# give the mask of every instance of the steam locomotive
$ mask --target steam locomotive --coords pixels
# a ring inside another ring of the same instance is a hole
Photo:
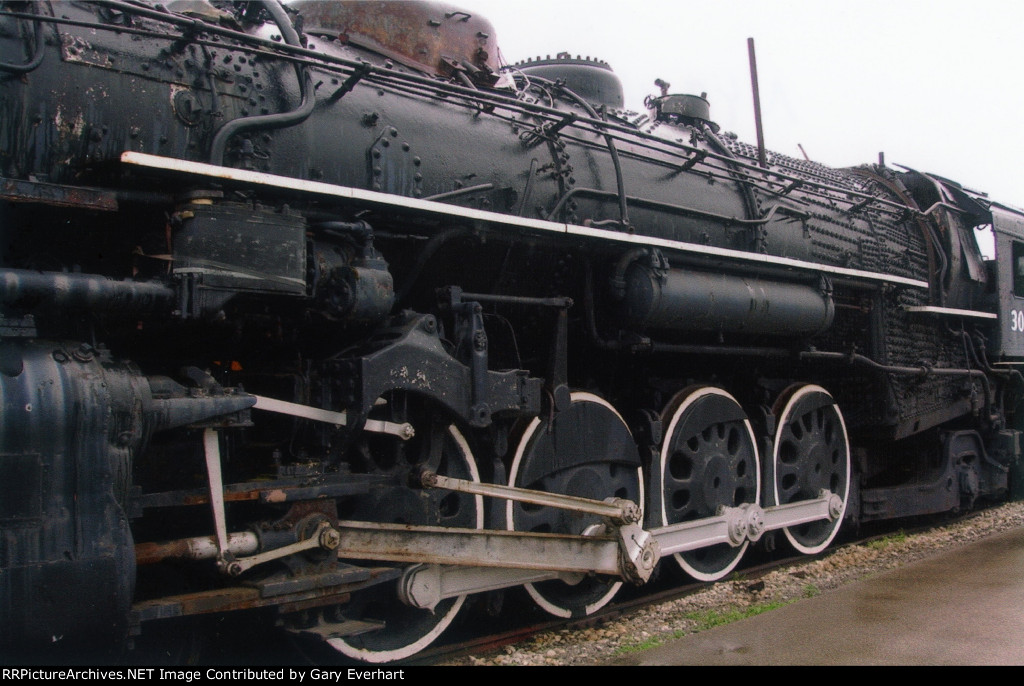
[[[743,144],[712,121],[706,98],[661,90],[640,113],[626,109],[620,83],[607,63],[567,56],[501,65],[493,27],[483,18],[437,2],[231,2],[211,0],[0,1],[0,617],[0,644],[121,643],[172,618],[266,611],[291,632],[317,637],[347,657],[373,662],[401,660],[426,647],[451,623],[470,595],[519,587],[555,616],[585,616],[609,602],[624,582],[643,583],[664,563],[707,581],[729,574],[751,544],[787,543],[810,555],[826,549],[842,524],[948,511],[1021,492],[1020,364],[1024,363],[1024,213],[944,178],[881,164],[838,170]],[[995,259],[984,258],[974,234],[984,228],[994,235]]]

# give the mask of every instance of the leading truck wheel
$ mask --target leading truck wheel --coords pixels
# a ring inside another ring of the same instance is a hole
[[[480,476],[467,440],[454,424],[439,420],[439,412],[422,399],[406,393],[396,392],[379,401],[370,418],[412,424],[417,434],[407,442],[393,436],[367,434],[352,459],[351,468],[394,477],[386,487],[373,490],[370,495],[358,499],[353,510],[344,513],[344,518],[365,521],[479,529],[484,527],[483,497],[437,489],[416,489],[408,487],[409,473],[424,467],[440,475],[480,482]],[[410,607],[400,601],[395,583],[386,583],[354,595],[350,603],[338,608],[345,619],[381,625],[380,629],[360,634],[328,639],[328,645],[349,658],[371,663],[391,662],[408,658],[430,645],[451,624],[462,607],[466,596],[444,600],[431,611]]]
[[[662,498],[661,525],[669,525],[714,516],[720,506],[737,507],[743,503],[760,503],[760,470],[756,439],[747,416],[736,400],[724,390],[712,387],[690,387],[675,395],[662,413],[665,436],[652,478],[657,479]],[[698,580],[714,581],[722,578],[734,569],[749,545],[745,542],[737,548],[724,543],[673,555],[684,572]]]
[[[517,487],[600,500],[610,497],[627,499],[639,505],[644,502],[641,468],[637,448],[626,423],[609,403],[590,393],[576,392],[571,394],[571,406],[549,418],[534,418],[522,431],[510,469],[509,483]],[[526,590],[538,605],[552,615],[568,618],[585,616],[597,611],[612,599],[622,585],[620,581],[585,575],[575,585],[559,580],[526,585]],[[603,531],[603,525],[599,517],[559,509],[509,501],[507,508],[507,527],[511,530],[544,533],[587,534]]]
[[[843,417],[832,396],[824,389],[815,385],[793,385],[781,394],[773,408],[777,423],[773,453],[774,491],[776,502],[782,504],[814,499],[824,490],[840,496],[843,502],[842,511],[834,521],[822,520],[783,529],[785,536],[799,553],[814,554],[825,549],[836,536],[846,510],[851,479],[849,441]]]

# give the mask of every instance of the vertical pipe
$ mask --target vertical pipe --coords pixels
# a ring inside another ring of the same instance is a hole
[[[759,165],[763,168],[767,168],[766,154],[764,140],[761,110],[754,41],[752,37],[748,39],[748,48],[753,96],[758,148],[758,155]]]

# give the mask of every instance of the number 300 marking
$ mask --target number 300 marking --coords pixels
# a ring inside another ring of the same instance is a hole
[[[1024,311],[1011,310],[1011,332],[1024,332]]]

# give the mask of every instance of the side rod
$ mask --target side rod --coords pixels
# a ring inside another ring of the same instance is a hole
[[[639,584],[645,582],[659,560],[664,556],[723,543],[736,547],[746,541],[756,541],[767,531],[823,519],[834,519],[841,510],[841,498],[824,490],[817,499],[761,509],[756,503],[733,508],[723,508],[713,517],[643,531],[633,523],[620,528],[618,541],[611,537],[564,536],[515,532],[483,532],[475,530],[459,530],[456,538],[452,529],[438,529],[437,538],[425,539],[410,550],[417,527],[405,527],[408,537],[391,525],[385,531],[374,531],[374,525],[360,524],[366,536],[360,539],[359,555],[376,558],[378,545],[385,544],[403,551],[403,556],[386,558],[391,560],[423,562],[406,569],[398,583],[399,597],[409,606],[431,609],[443,599],[558,578],[574,584],[585,574],[595,573],[621,577]],[[342,548],[351,543],[349,522],[343,522]],[[487,548],[481,557],[477,547]],[[612,562],[612,555],[618,556],[617,564]]]

